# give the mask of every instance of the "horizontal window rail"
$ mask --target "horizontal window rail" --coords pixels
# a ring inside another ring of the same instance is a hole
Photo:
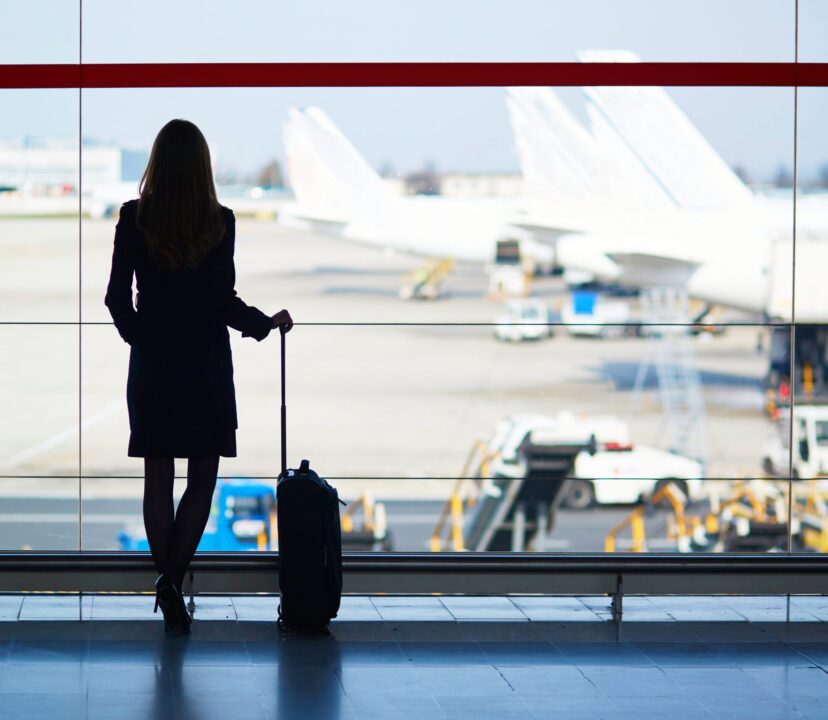
[[[332,62],[298,63],[146,63],[12,64],[0,65],[0,88],[13,89],[195,87],[488,87],[512,85],[591,86],[706,86],[819,87],[828,86],[828,64],[791,62],[654,62],[632,63],[520,62]]]
[[[492,480],[492,475],[335,475],[326,473],[324,478],[328,481],[358,480],[363,481],[401,481],[420,480],[453,481],[463,480],[476,481]],[[144,480],[145,475],[129,474],[41,474],[12,473],[0,475],[0,480],[42,479],[79,480]],[[704,475],[696,476],[684,475],[679,479],[721,482],[745,482],[753,480],[760,480],[778,482],[786,482],[790,480],[802,487],[806,485],[812,480],[821,479],[822,475],[811,477],[801,477],[790,475],[738,475],[722,476]],[[605,475],[565,474],[557,478],[562,480],[573,479],[594,481],[603,480],[617,482],[655,480],[664,479],[662,474],[640,475],[621,475],[609,478]],[[218,475],[219,481],[242,477],[247,480],[278,481],[279,475],[255,475],[244,473],[239,475],[225,474]],[[187,474],[174,475],[174,479],[187,480]],[[496,479],[506,480],[518,478],[504,476]]]
[[[719,320],[675,322],[651,321],[587,322],[549,321],[509,321],[508,326],[551,327],[596,327],[619,328],[690,328],[700,330],[712,327],[730,328],[734,327],[765,328],[777,327],[784,328],[807,326],[814,324],[789,320],[743,321]],[[346,327],[350,328],[403,327],[434,327],[481,328],[497,327],[504,324],[496,321],[486,322],[451,321],[327,321],[325,322],[295,322],[293,327]],[[41,320],[0,320],[0,326],[114,326],[113,321]]]
[[[828,594],[828,555],[802,554],[708,554],[686,555],[660,553],[599,555],[587,554],[505,553],[345,553],[344,558],[344,592],[351,594],[414,594],[505,595],[509,594],[600,595],[617,596],[623,594],[657,595],[776,594]],[[141,593],[151,589],[157,573],[148,552],[28,552],[0,553],[0,592]],[[195,556],[184,590],[204,594],[278,593],[278,552],[210,552]]]

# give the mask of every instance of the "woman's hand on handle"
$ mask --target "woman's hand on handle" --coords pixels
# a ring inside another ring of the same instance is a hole
[[[293,326],[293,321],[291,316],[286,309],[283,309],[272,316],[272,328],[279,328],[281,332],[285,333],[290,331]]]

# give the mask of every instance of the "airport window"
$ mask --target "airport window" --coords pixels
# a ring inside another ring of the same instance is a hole
[[[637,50],[651,61],[699,61],[791,62],[794,58],[794,4],[792,0],[732,0],[725,4],[712,0],[670,0],[658,4],[645,0],[584,0],[578,3],[519,0],[505,4],[496,0],[459,0],[449,13],[439,0],[389,4],[378,0],[356,0],[346,6],[327,0],[312,0],[273,8],[260,0],[248,0],[232,6],[219,2],[179,1],[172,7],[161,0],[146,0],[143,11],[130,17],[130,33],[112,32],[124,22],[119,5],[101,0],[83,0],[83,58],[91,63],[196,62],[487,62],[571,61],[576,50],[598,47]],[[821,21],[823,12],[815,6],[811,24]],[[156,19],[163,14],[166,23],[160,26]],[[820,0],[807,0],[814,7]]]
[[[799,0],[799,61],[804,62],[825,62],[828,58],[828,51],[822,39],[828,26],[828,20],[825,15],[824,8],[818,0]]]
[[[473,14],[453,10],[435,28],[436,1],[394,11],[388,4],[361,0],[359,16],[376,11],[377,27],[356,27],[338,4],[312,2],[274,12],[262,2],[241,6],[263,16],[244,45],[231,40],[243,11],[225,7],[189,26],[196,2],[176,4],[171,24],[150,43],[153,1],[126,39],[116,32],[115,3],[83,3],[83,63],[123,63],[124,81],[80,88],[6,86],[0,93],[0,385],[4,405],[0,433],[0,549],[91,550],[145,549],[140,506],[143,464],[125,455],[129,428],[124,394],[129,353],[103,304],[118,208],[135,194],[154,134],[172,116],[198,123],[211,146],[220,199],[237,213],[236,288],[244,300],[271,313],[288,306],[298,323],[287,344],[290,461],[308,456],[349,504],[342,517],[346,548],[385,551],[747,552],[828,550],[814,532],[793,532],[782,497],[801,515],[823,497],[828,416],[828,303],[823,288],[828,147],[822,127],[828,100],[825,88],[756,81],[687,83],[636,85],[429,86],[311,87],[230,85],[199,81],[181,89],[141,85],[148,63],[328,63],[367,62],[592,62],[634,73],[639,62],[750,62],[792,65],[796,57],[794,2],[585,2],[560,17],[550,41],[547,2],[495,3],[459,41],[457,27]],[[258,344],[231,331],[239,418],[238,457],[224,460],[203,550],[274,549],[273,488],[279,464],[278,336]],[[34,57],[23,40],[37,27],[29,9],[16,10],[21,39],[0,48],[4,66],[78,62],[78,6],[72,18],[46,29],[56,37],[49,56]],[[814,0],[800,0],[800,57],[820,61],[815,32],[828,15]],[[425,45],[411,26],[428,21],[434,38]],[[737,515],[771,530],[745,533]]]

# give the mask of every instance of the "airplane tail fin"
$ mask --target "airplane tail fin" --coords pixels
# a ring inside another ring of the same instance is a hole
[[[307,214],[346,222],[368,208],[376,209],[390,199],[390,192],[380,177],[321,109],[310,107],[303,109],[291,108],[282,132],[286,154],[288,175],[298,203]]]
[[[507,104],[530,205],[533,210],[548,210],[549,206],[559,206],[585,213],[594,213],[597,208],[663,207],[674,204],[612,130],[591,112],[589,128],[585,127],[569,110],[551,88],[541,87],[508,89]]]
[[[593,191],[592,165],[592,141],[589,134],[549,87],[512,87],[507,89],[507,106],[517,153],[530,204],[548,210],[550,206],[563,206],[567,204],[580,204],[588,201]]]
[[[616,133],[676,204],[690,209],[723,210],[748,206],[753,200],[753,195],[662,87],[587,87],[584,91],[592,108]],[[578,58],[584,62],[641,62],[636,55],[626,51],[598,50],[578,52]]]

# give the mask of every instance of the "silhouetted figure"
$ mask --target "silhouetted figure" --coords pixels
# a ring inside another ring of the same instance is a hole
[[[220,457],[236,457],[237,416],[228,325],[261,342],[275,326],[289,332],[293,321],[285,309],[271,317],[242,301],[235,293],[234,243],[236,221],[232,211],[217,202],[208,145],[196,125],[183,120],[172,120],[159,131],[139,188],[140,198],[123,204],[116,228],[111,272],[105,300],[120,336],[131,346],[127,390],[130,430],[128,456],[145,458],[144,520],[153,559],[158,571],[156,609],[160,603],[167,627],[178,626],[188,630],[190,621],[181,592],[181,583],[208,521]],[[187,487],[175,512],[173,497],[174,460],[188,457]],[[133,272],[137,280],[137,311],[132,302]]]

